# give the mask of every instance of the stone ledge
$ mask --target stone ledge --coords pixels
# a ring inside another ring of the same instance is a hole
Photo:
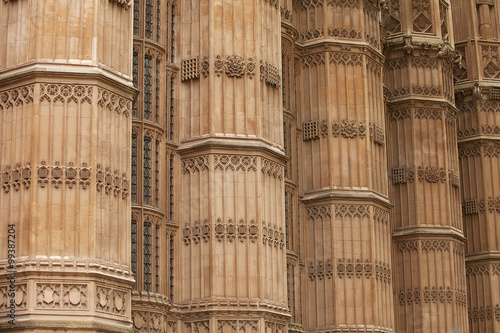
[[[45,329],[43,330],[51,329],[51,331],[55,333],[60,332],[67,332],[68,330],[82,332],[89,332],[126,333],[130,333],[134,332],[131,323],[125,327],[121,327],[105,323],[84,321],[77,321],[72,318],[68,318],[68,321],[33,320],[20,321],[16,321],[14,326],[6,322],[0,322],[0,332],[10,332],[27,329]]]
[[[464,237],[463,232],[453,227],[439,226],[422,225],[413,227],[395,230],[392,235],[393,239],[398,239],[403,238],[410,239],[433,238],[451,237],[460,241],[465,242],[466,240],[465,235]]]
[[[334,199],[342,199],[341,203],[346,203],[345,199],[349,199],[354,202],[363,201],[363,203],[367,203],[367,201],[380,204],[387,208],[392,208],[393,206],[387,197],[381,194],[371,190],[365,189],[330,189],[326,190],[311,191],[305,194],[300,200],[305,203],[310,203],[320,201],[335,203],[337,201]]]

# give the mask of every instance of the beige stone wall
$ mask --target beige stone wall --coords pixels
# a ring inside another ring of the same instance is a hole
[[[1,26],[0,87],[0,165],[2,177],[0,196],[1,228],[7,231],[7,224],[15,224],[16,242],[16,324],[27,331],[48,327],[58,330],[79,331],[82,324],[94,331],[105,329],[119,331],[130,329],[130,311],[132,275],[130,268],[130,215],[129,187],[130,179],[131,120],[133,89],[130,82],[131,32],[126,24],[132,17],[128,7],[114,2],[3,1],[0,5]],[[11,269],[7,264],[7,233],[1,232],[0,266],[2,301],[0,309],[3,318],[7,310],[6,277]],[[114,44],[102,48],[109,32],[117,34]],[[13,327],[2,320],[1,329],[9,330]],[[123,25],[115,30],[107,25],[114,20],[113,26]],[[97,59],[101,52],[108,59]],[[101,21],[103,30],[95,29]]]
[[[464,1],[453,3],[454,24],[456,47],[461,53],[460,66],[456,66],[454,72],[458,114],[458,144],[461,175],[461,194],[465,235],[468,240],[466,248],[467,296],[470,332],[495,332],[500,330],[500,300],[497,291],[500,281],[500,259],[499,255],[500,245],[499,231],[500,214],[499,185],[500,148],[499,144],[500,124],[500,115],[497,95],[499,90],[498,53],[498,10],[496,2],[475,4]],[[464,16],[467,11],[470,18],[466,20]],[[459,24],[460,20],[467,24]]]
[[[449,3],[441,1],[412,1],[411,13],[404,2],[390,1],[383,14],[383,21],[389,33],[386,50],[385,80],[387,101],[388,151],[389,172],[392,183],[390,198],[394,205],[392,212],[393,236],[393,255],[397,330],[408,332],[468,330],[467,321],[463,226],[460,211],[459,172],[456,130],[456,113],[452,77],[453,63],[456,59],[453,42]]]
[[[129,77],[131,73],[130,53],[132,47],[130,43],[132,36],[130,29],[131,12],[127,1],[66,1],[58,3],[50,0],[43,1],[11,1],[2,5],[0,13],[1,21],[0,59],[1,69],[20,67],[41,63],[53,65],[59,64],[74,65],[92,65],[108,70],[114,74]],[[126,15],[121,15],[125,11]]]
[[[393,302],[391,296],[391,269],[389,207],[386,170],[385,129],[382,81],[382,56],[379,42],[378,5],[367,1],[339,2],[335,1],[297,2],[295,25],[298,31],[297,52],[300,57],[296,80],[298,124],[301,128],[301,137],[297,140],[301,147],[299,189],[305,208],[302,214],[304,225],[304,245],[303,254],[305,270],[301,280],[306,284],[304,326],[309,330],[352,331],[358,329],[389,331],[393,328]]]

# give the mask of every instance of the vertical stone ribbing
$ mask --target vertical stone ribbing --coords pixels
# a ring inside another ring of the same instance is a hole
[[[91,330],[123,331],[130,329],[130,306],[133,277],[130,268],[130,204],[129,200],[132,98],[135,93],[131,83],[131,46],[132,30],[127,23],[133,18],[126,5],[111,1],[100,2],[90,1],[66,2],[48,0],[44,1],[1,1],[0,6],[0,47],[0,166],[2,177],[0,196],[1,227],[0,238],[0,288],[4,291],[6,273],[14,268],[7,266],[8,251],[7,224],[13,224],[16,235],[15,257],[16,283],[16,326],[29,331],[50,328],[56,330],[79,331],[82,325]],[[13,328],[2,321],[0,328],[8,331]]]
[[[394,207],[392,212],[396,322],[396,330],[406,332],[467,330],[465,292],[464,241],[460,204],[456,126],[456,110],[454,106],[452,67],[456,58],[451,34],[449,3],[442,1],[416,0],[407,1],[391,0],[382,14],[384,24],[389,34],[387,38],[385,73],[387,106],[388,150],[389,173],[392,183],[390,194]]]
[[[203,0],[194,3],[180,2],[180,95],[181,115],[179,136],[181,144],[178,149],[181,159],[180,218],[182,242],[180,249],[181,272],[179,308],[187,315],[197,312],[203,324],[198,324],[188,317],[182,319],[192,332],[237,330],[262,331],[269,329],[284,330],[288,319],[287,304],[284,190],[283,117],[281,110],[281,37],[279,4],[275,1],[213,1]],[[223,315],[229,310],[237,316],[230,320]]]
[[[496,332],[500,330],[500,297],[497,291],[500,284],[500,171],[500,106],[499,99],[500,83],[498,50],[500,45],[497,40],[500,32],[498,25],[498,2],[485,2],[460,1],[452,3],[456,48],[461,54],[461,62],[455,66],[454,74],[458,113],[458,143],[461,178],[462,210],[465,228],[464,233],[468,240],[466,250],[468,318],[470,332]]]
[[[305,302],[305,326],[310,330],[371,330],[391,331],[393,324],[393,307],[391,281],[390,229],[388,217],[389,208],[385,143],[385,121],[382,84],[382,69],[383,57],[380,50],[380,35],[378,23],[378,4],[367,1],[303,1],[297,3],[295,25],[299,33],[297,48],[300,59],[297,81],[298,125],[303,130],[299,139],[302,153],[301,176],[299,190],[306,209],[303,213],[305,234],[304,248],[306,293]]]

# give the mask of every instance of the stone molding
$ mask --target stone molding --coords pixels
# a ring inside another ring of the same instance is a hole
[[[74,274],[83,273],[87,274],[92,273],[101,274],[121,282],[125,281],[133,281],[131,270],[127,266],[114,265],[107,262],[103,262],[89,259],[85,260],[76,258],[68,259],[38,258],[34,259],[16,260],[16,266],[17,274],[25,274],[33,272],[62,272]],[[8,268],[6,261],[0,264],[0,275],[7,274]]]

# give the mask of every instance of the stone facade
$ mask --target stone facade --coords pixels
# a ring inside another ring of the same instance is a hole
[[[392,0],[130,0],[0,0],[0,323],[0,331],[41,332],[277,332],[500,332],[500,67],[497,38],[500,33],[496,1]]]

